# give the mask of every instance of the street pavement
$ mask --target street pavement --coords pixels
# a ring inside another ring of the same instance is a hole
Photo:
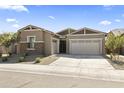
[[[101,80],[91,79],[76,77],[65,76],[49,75],[41,74],[43,75],[39,74],[23,73],[18,72],[4,71],[0,71],[0,88],[122,88],[124,87],[124,83],[122,82],[107,81]]]

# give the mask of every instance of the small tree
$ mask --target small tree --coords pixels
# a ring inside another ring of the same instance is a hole
[[[111,56],[112,60],[114,56],[115,57],[116,52],[118,55],[120,53],[120,49],[124,44],[124,36],[123,35],[117,36],[115,36],[111,33],[110,33],[107,38],[105,45],[108,50],[109,48],[109,50],[111,54]]]
[[[8,50],[11,44],[11,43],[15,41],[17,36],[16,35],[15,33],[4,33],[0,35],[0,44],[4,46],[6,50],[6,53],[8,53]]]

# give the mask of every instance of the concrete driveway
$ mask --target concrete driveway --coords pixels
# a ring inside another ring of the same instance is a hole
[[[97,69],[114,69],[110,63],[102,56],[88,56],[84,55],[86,56],[82,55],[66,55],[58,54],[60,55],[56,55],[60,57],[59,59],[48,65],[55,66],[59,66],[72,67],[76,67],[83,68],[86,69],[84,68],[88,69],[92,68]]]

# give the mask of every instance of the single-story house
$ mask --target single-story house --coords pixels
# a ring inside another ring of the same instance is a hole
[[[46,55],[56,54],[57,53],[74,54],[91,55],[101,55],[105,54],[105,33],[100,31],[84,27],[84,28],[77,30],[70,28],[65,29],[56,33],[54,33],[45,29],[36,26],[30,25],[27,26],[22,28],[18,30],[19,36],[18,34],[19,40],[18,44],[16,44],[16,52],[19,53],[17,54],[26,52],[34,54],[38,53]]]
[[[124,29],[120,28],[121,29],[115,29],[111,30],[108,34],[112,33],[114,36],[118,36],[123,35],[124,37]],[[120,53],[124,55],[124,46],[120,49]]]

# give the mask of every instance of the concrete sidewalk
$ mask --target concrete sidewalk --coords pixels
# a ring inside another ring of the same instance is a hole
[[[0,64],[0,70],[3,71],[7,71],[20,72],[27,73],[40,74],[44,75],[42,74],[58,75],[69,76],[83,78],[95,79],[102,80],[113,81],[117,81],[124,82],[124,73],[123,75],[124,71],[123,70],[119,70],[111,69],[110,70],[106,69],[107,70],[103,69],[88,69],[87,67],[87,69],[76,67],[68,67],[56,66],[40,65],[24,64]]]

